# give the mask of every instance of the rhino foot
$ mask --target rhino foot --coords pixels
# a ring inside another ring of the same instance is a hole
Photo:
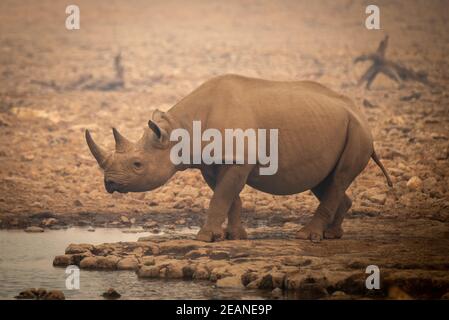
[[[316,229],[312,228],[309,226],[305,226],[296,233],[296,238],[299,239],[306,240],[310,240],[313,242],[320,242],[323,238],[323,231]]]
[[[225,231],[226,239],[231,240],[240,240],[247,239],[247,233],[244,227],[242,226],[237,227],[239,228],[231,228],[228,226]]]
[[[197,240],[207,242],[211,242],[223,240],[225,239],[225,235],[224,231],[220,228],[213,229],[211,228],[204,227],[202,228],[201,228],[196,237]]]
[[[327,239],[340,239],[343,235],[344,231],[343,230],[340,226],[336,227],[331,226],[324,231],[324,238]]]

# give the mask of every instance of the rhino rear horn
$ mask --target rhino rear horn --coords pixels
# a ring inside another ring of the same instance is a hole
[[[86,129],[85,134],[86,140],[90,150],[93,156],[94,156],[98,163],[101,168],[104,169],[107,158],[107,152],[95,143],[89,131],[89,130]]]
[[[128,150],[132,147],[132,143],[119,133],[117,129],[113,128],[112,129],[116,145],[116,152],[124,152]]]

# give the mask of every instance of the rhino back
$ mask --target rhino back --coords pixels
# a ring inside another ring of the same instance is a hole
[[[260,190],[276,194],[288,194],[300,192],[312,188],[320,182],[332,171],[344,147],[349,121],[358,121],[359,115],[349,99],[334,92],[319,84],[308,81],[285,82],[256,79],[231,75],[216,78],[204,84],[183,100],[177,112],[185,119],[202,121],[202,129],[215,128],[224,133],[224,129],[278,129],[278,172],[271,176],[260,176],[256,167],[248,180],[248,184]]]

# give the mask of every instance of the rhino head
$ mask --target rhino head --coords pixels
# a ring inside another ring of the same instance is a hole
[[[157,111],[153,115],[153,120],[148,121],[148,128],[144,128],[144,134],[137,142],[133,143],[120,134],[115,128],[112,129],[115,142],[115,151],[108,152],[95,143],[88,129],[85,133],[87,143],[91,152],[104,172],[104,182],[107,192],[112,193],[115,191],[123,193],[132,192],[142,192],[152,190],[164,184],[176,171],[175,165],[170,160],[170,150],[169,131],[170,123],[165,113]]]

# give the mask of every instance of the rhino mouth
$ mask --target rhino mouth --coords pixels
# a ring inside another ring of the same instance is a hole
[[[124,186],[111,180],[107,180],[105,179],[104,183],[106,191],[111,194],[115,192],[124,193],[128,193]]]

